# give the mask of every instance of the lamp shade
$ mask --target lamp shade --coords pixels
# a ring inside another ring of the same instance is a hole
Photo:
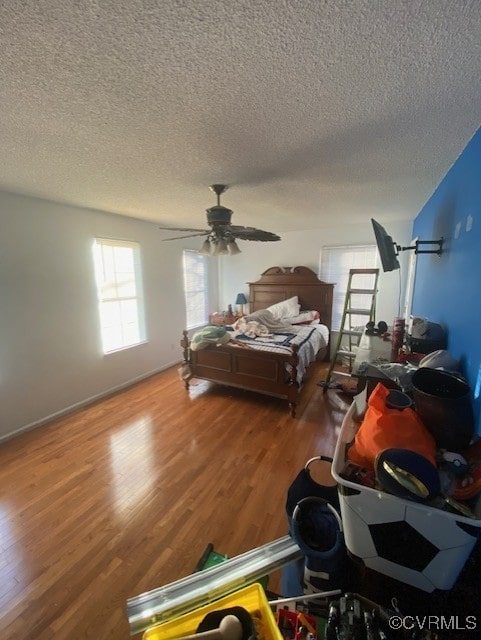
[[[247,304],[247,300],[245,295],[243,294],[245,293],[239,293],[238,295],[237,293],[236,304],[238,305],[242,305]]]
[[[234,239],[233,241],[228,242],[227,246],[230,254],[233,255],[235,255],[241,253],[241,251],[238,246]]]
[[[226,255],[229,253],[226,242],[223,238],[219,238],[214,244],[214,248],[212,252],[212,256]]]
[[[211,255],[211,245],[208,239],[206,239],[203,243],[201,248],[199,252],[202,255],[207,255],[207,256]]]

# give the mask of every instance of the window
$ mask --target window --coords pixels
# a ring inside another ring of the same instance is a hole
[[[104,354],[117,350],[135,345],[145,340],[143,304],[141,294],[140,249],[139,243],[105,239],[96,239],[94,243],[94,260],[98,293],[100,323],[103,348]]]
[[[325,247],[321,248],[320,271],[320,279],[327,282],[335,283],[333,298],[332,331],[339,331],[346,297],[349,273],[349,269],[377,268],[377,250],[375,245],[360,245],[358,246],[339,246]],[[370,308],[371,295],[356,295],[355,308]],[[354,285],[362,288],[372,288],[372,276],[367,275],[365,283],[360,276]],[[357,316],[353,315],[351,319],[352,326],[364,326],[367,321],[365,316]]]
[[[207,257],[193,250],[183,250],[183,257],[184,283],[184,289],[186,305],[186,325],[188,330],[197,327],[206,323],[208,314],[207,310],[208,294],[207,261]]]

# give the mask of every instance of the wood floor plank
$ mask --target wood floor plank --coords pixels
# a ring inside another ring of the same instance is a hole
[[[316,382],[325,376],[326,364],[316,363],[310,370],[295,420],[290,416],[285,401],[195,380],[186,392],[175,367],[0,445],[0,639],[5,640],[73,640],[114,638],[120,640],[129,638],[126,599],[192,573],[208,541],[230,558],[286,534],[285,500],[288,487],[309,456],[333,453],[339,427],[350,400],[334,391],[324,394]]]

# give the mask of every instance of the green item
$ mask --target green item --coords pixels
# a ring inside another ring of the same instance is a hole
[[[230,336],[224,327],[220,326],[213,326],[209,325],[198,331],[192,337],[190,346],[193,351],[199,350],[205,348],[211,344],[220,345],[227,343],[230,340]]]
[[[204,551],[195,568],[195,572],[204,570],[217,565],[227,560],[228,556],[217,552],[214,550],[214,546],[212,543],[208,543]],[[267,592],[268,582],[269,578],[267,575],[256,581],[261,584],[265,592]]]

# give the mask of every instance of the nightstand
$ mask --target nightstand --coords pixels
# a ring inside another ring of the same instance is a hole
[[[237,314],[229,315],[218,312],[216,313],[210,314],[209,319],[209,323],[212,325],[219,326],[230,325],[234,323],[238,319],[243,316]]]

